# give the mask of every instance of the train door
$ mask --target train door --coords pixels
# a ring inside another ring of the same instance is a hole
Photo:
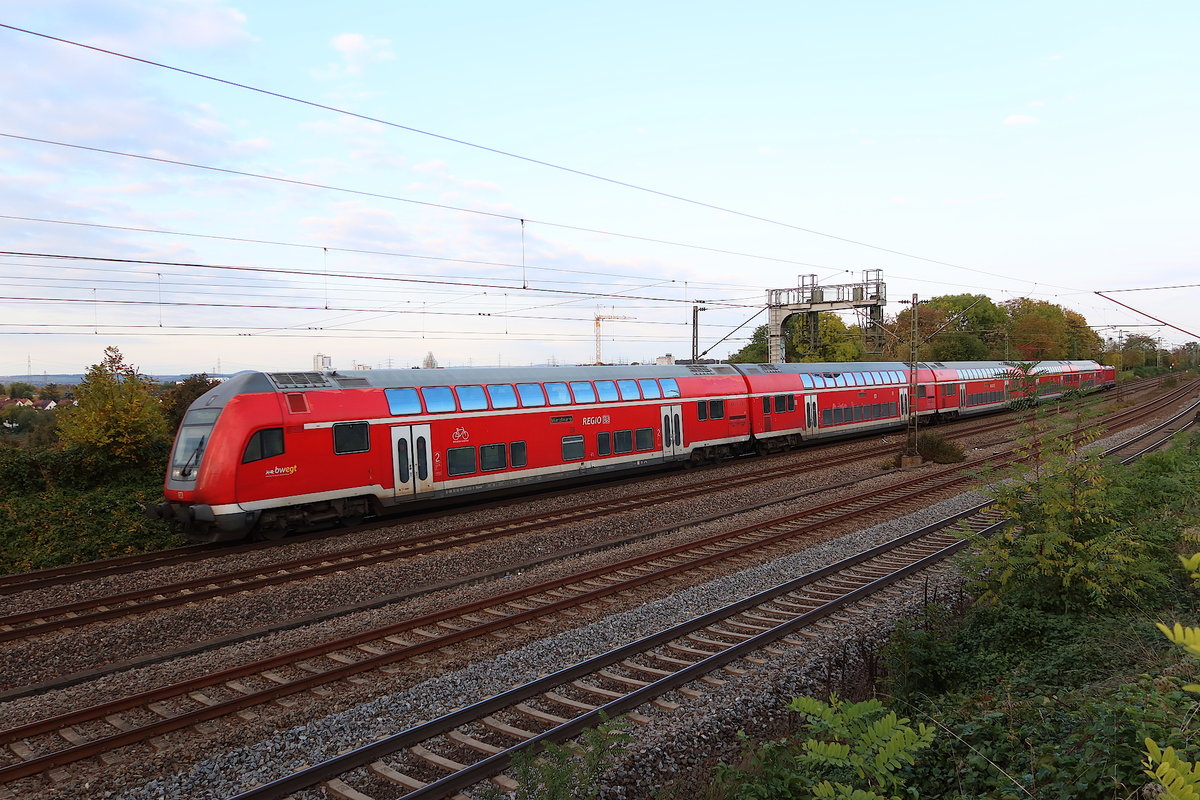
[[[808,435],[816,435],[819,425],[817,396],[814,394],[804,395],[805,419],[805,430]]]
[[[662,419],[662,433],[663,451],[665,456],[679,455],[685,452],[684,447],[682,420],[682,405],[665,405],[660,408]]]
[[[901,388],[899,391],[899,413],[901,419],[907,420],[909,415],[909,396],[907,388]]]
[[[432,451],[429,425],[413,425],[391,427],[391,442],[395,484],[394,494],[399,498],[433,490],[432,459]]]

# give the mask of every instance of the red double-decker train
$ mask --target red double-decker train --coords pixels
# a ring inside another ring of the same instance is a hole
[[[913,398],[908,364],[893,362],[688,365],[239,373],[193,402],[177,434],[164,486],[165,502],[151,509],[159,516],[179,522],[193,541],[237,540],[251,534],[266,537],[387,512],[416,501],[499,490],[587,474],[633,470],[678,461],[700,462],[797,446],[811,440],[900,427],[914,414],[942,418],[998,410],[1027,393],[1029,381],[1016,381],[1013,367],[1000,362],[919,363]],[[1115,370],[1091,361],[1051,361],[1031,369],[1039,401],[1115,384]]]

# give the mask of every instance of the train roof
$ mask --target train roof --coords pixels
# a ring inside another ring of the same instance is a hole
[[[705,364],[515,367],[458,367],[442,369],[411,369],[262,372],[255,371],[238,373],[208,393],[222,405],[230,397],[241,393],[325,389],[378,388],[398,388],[445,385],[654,378],[688,378],[692,377],[785,374],[837,374],[851,372],[906,371],[909,364],[897,361],[882,362],[816,362],[737,364]],[[1012,364],[999,361],[972,362],[919,362],[918,368],[936,370],[993,369],[998,373],[1012,369]],[[1035,365],[1034,371],[1080,371],[1100,368],[1095,361],[1044,361]]]

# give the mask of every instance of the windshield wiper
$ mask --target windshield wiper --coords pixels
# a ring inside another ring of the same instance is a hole
[[[206,436],[202,436],[191,454],[183,466],[180,471],[180,477],[186,479],[192,472],[191,466],[194,460],[198,464],[199,458],[206,440]]]

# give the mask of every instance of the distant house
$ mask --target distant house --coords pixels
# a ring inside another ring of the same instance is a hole
[[[49,411],[54,409],[58,406],[58,402],[54,400],[39,400],[34,403],[34,408],[43,411]]]
[[[7,399],[0,401],[0,409],[18,406],[23,406],[27,407],[35,405],[33,401],[25,398],[19,398],[15,399]]]

